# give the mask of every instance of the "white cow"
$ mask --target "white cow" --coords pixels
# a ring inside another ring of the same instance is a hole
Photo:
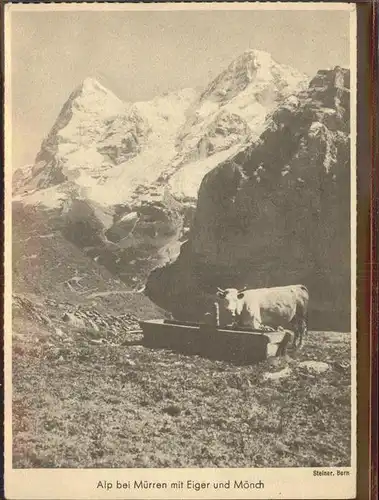
[[[239,326],[248,326],[254,329],[261,330],[267,325],[275,329],[282,328],[288,328],[294,330],[295,336],[295,344],[301,346],[303,342],[303,337],[307,331],[307,317],[309,297],[309,293],[306,287],[302,285],[292,285],[288,286],[247,290],[246,288],[240,290],[233,288],[228,288],[224,290],[219,287],[217,294],[220,299],[220,308],[229,313],[232,317],[235,324]]]

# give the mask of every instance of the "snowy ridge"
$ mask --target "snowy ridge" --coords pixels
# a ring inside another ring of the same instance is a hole
[[[125,103],[93,78],[87,78],[69,97],[37,156],[34,167],[15,174],[15,188],[25,204],[40,204],[55,208],[63,201],[78,196],[108,207],[122,203],[135,203],[143,190],[145,199],[156,199],[167,184],[177,199],[195,198],[202,178],[209,170],[235,152],[236,148],[250,138],[260,135],[267,114],[286,96],[303,88],[308,79],[296,70],[276,63],[268,53],[250,49],[235,60],[199,96],[191,88],[159,97],[147,102]]]
[[[71,185],[70,193],[65,195],[63,185],[74,183],[77,188],[75,195],[106,205],[121,203],[132,199],[135,188],[141,184],[149,184],[157,179],[162,171],[176,154],[175,143],[177,128],[184,123],[186,110],[189,104],[195,97],[195,92],[189,89],[155,99],[149,102],[139,102],[132,104],[125,104],[99,84],[90,79],[84,82],[82,86],[70,96],[47,139],[43,143],[30,177],[30,168],[17,171],[15,175],[19,194],[28,188],[28,194],[23,193],[22,200],[27,204],[43,204],[51,208],[56,207],[61,199],[66,199],[73,193]],[[55,182],[49,176],[55,169],[63,182]],[[42,181],[51,179],[48,183]]]

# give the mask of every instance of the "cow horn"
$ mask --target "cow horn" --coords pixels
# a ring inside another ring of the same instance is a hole
[[[226,292],[225,291],[225,290],[222,289],[218,287],[217,286],[217,290],[222,293]]]
[[[242,289],[238,290],[238,293],[241,293],[247,290],[247,286],[244,286]]]

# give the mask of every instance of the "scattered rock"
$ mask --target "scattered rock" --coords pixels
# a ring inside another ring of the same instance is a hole
[[[298,364],[298,366],[302,368],[306,368],[307,370],[316,372],[317,373],[322,373],[326,371],[330,368],[329,364],[325,363],[326,362],[312,361],[304,361]]]
[[[339,373],[343,373],[349,370],[350,366],[351,365],[347,362],[334,362],[333,367],[335,370],[341,372]]]
[[[171,416],[177,416],[181,413],[181,409],[176,405],[169,405],[163,409],[163,412]]]
[[[267,360],[267,363],[270,367],[277,368],[277,369],[285,367],[285,360],[281,357],[273,356],[269,356]]]
[[[76,328],[85,328],[85,323],[82,319],[75,316],[74,314],[66,312],[61,319],[65,322]]]
[[[106,339],[102,338],[100,339],[88,339],[89,343],[98,345],[101,344],[108,343]]]
[[[61,338],[65,336],[64,335],[63,331],[59,328],[55,327],[55,333],[57,336]]]
[[[136,362],[132,360],[128,359],[125,360],[125,365],[133,367],[136,366]]]
[[[283,378],[285,378],[291,375],[292,371],[290,368],[286,367],[278,372],[274,372],[272,373],[268,372],[263,375],[264,380],[272,380],[274,381],[279,380]]]

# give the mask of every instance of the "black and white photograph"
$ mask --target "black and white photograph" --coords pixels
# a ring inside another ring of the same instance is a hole
[[[356,73],[355,4],[260,4],[252,2],[229,4],[84,4],[7,5],[5,13],[5,125],[6,235],[5,267],[6,491],[8,499],[156,498],[355,498],[356,450],[356,236]]]

